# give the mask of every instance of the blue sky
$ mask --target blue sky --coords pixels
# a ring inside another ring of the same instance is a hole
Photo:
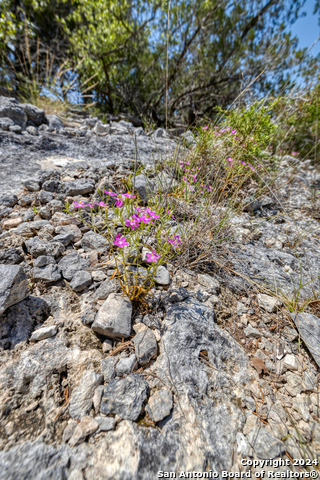
[[[302,11],[306,12],[306,16],[300,19],[295,23],[291,26],[291,30],[294,36],[297,36],[299,40],[299,47],[310,47],[316,39],[320,34],[319,15],[313,15],[315,0],[306,0],[306,2],[302,10]],[[319,40],[312,50],[313,56],[320,52],[320,42]]]

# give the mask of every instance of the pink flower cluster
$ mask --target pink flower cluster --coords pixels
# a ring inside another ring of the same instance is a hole
[[[83,208],[88,207],[92,208],[96,205],[100,206],[105,208],[108,207],[108,204],[103,202],[104,201],[89,203],[86,204],[82,201],[78,202],[74,201],[73,204],[76,208]]]
[[[246,163],[246,162],[242,160],[238,160],[238,162],[247,168],[248,168],[252,171],[256,171],[256,170],[250,163]],[[232,167],[235,165],[234,161],[235,160],[228,156],[226,160],[228,161],[229,165],[227,166]],[[259,165],[257,165],[256,169],[260,169],[262,167]]]
[[[132,230],[134,230],[140,226],[140,224],[149,224],[147,223],[153,224],[153,220],[159,219],[160,217],[158,214],[149,208],[150,207],[146,208],[135,207],[135,210],[140,214],[134,214],[129,218],[125,220],[125,225],[128,227]]]
[[[199,166],[192,168],[191,169],[191,164],[190,162],[181,160],[180,163],[180,168],[185,174],[181,179],[182,182],[189,186],[189,190],[193,193],[195,193],[196,189],[192,186],[191,185],[199,181],[198,176],[200,168]],[[203,184],[199,184],[200,190],[200,194],[205,194],[204,190],[205,188]],[[212,188],[211,186],[206,187],[206,188],[208,192],[211,192]],[[184,189],[184,192],[186,192],[186,189]]]
[[[105,194],[108,195],[116,200],[116,207],[121,208],[124,204],[123,198],[129,198],[129,199],[133,198],[133,195],[129,193],[117,195],[116,193],[110,190],[108,191],[104,191]]]
[[[181,241],[179,235],[174,235],[173,239],[169,239],[168,237],[168,243],[176,247],[179,245],[177,244],[181,244]]]

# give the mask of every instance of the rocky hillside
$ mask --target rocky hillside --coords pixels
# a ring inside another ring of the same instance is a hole
[[[94,118],[71,117],[65,122],[34,107],[0,97],[0,222],[0,478],[8,480],[39,480],[156,479],[160,472],[216,472],[220,477],[223,471],[236,472],[261,471],[261,460],[284,459],[290,463],[267,467],[272,472],[305,471],[304,465],[294,466],[291,459],[316,458],[320,453],[318,369],[320,365],[320,325],[317,293],[320,263],[319,224],[317,218],[317,197],[309,188],[317,186],[320,176],[309,162],[299,163],[295,158],[283,157],[281,165],[283,186],[254,202],[243,214],[235,216],[229,224],[233,234],[217,252],[219,268],[212,263],[202,270],[174,262],[159,266],[146,305],[138,306],[122,294],[105,237],[65,210],[65,202],[95,202],[104,188],[119,193],[135,168],[146,167],[134,186],[145,206],[159,188],[157,164],[175,153],[178,141],[161,129],[150,134],[126,121],[103,123]],[[302,314],[290,307],[309,297],[314,299]],[[172,220],[171,228],[180,226],[178,220]]]

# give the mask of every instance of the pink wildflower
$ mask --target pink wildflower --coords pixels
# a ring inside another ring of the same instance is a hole
[[[109,191],[105,191],[103,192],[107,195],[111,195],[109,196],[113,197],[117,196],[118,195],[110,190]]]
[[[153,250],[152,253],[146,253],[146,262],[150,263],[154,262],[155,264],[161,257],[161,255],[157,254],[155,250]]]
[[[133,195],[127,192],[128,193],[122,194],[121,195],[122,197],[131,198],[129,199],[133,198]]]
[[[181,243],[181,241],[179,235],[174,235],[173,239],[169,239],[167,240],[169,244],[170,244],[174,246],[176,246]]]
[[[125,247],[123,246],[128,246],[129,244],[130,243],[126,242],[126,237],[121,237],[121,234],[119,233],[118,232],[113,242],[113,244],[120,247],[121,248]]]
[[[118,198],[116,202],[116,207],[121,208],[123,206],[124,202],[120,199]]]
[[[294,156],[298,154],[299,152],[292,151],[291,154]]]
[[[130,218],[125,221],[125,225],[133,230],[139,226],[139,221],[136,221],[138,220],[134,218]]]

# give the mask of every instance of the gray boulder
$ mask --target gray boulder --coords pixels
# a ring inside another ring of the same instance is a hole
[[[44,110],[41,109],[31,104],[26,103],[24,104],[20,104],[21,109],[22,108],[26,115],[29,121],[30,120],[34,125],[35,126],[40,126],[41,124],[45,124],[48,122],[47,121]]]
[[[104,379],[105,383],[109,383],[111,380],[115,378],[115,367],[119,359],[113,356],[109,356],[101,361],[101,370],[104,377]]]
[[[142,410],[143,405],[147,397],[148,385],[142,374],[132,374],[122,380],[116,379],[112,380],[105,388],[101,403],[100,410],[102,413],[109,414],[118,414],[121,418],[136,421]]]
[[[23,109],[16,101],[10,98],[4,97],[0,97],[0,118],[6,117],[11,119],[14,123],[14,124],[19,126],[23,129],[25,129],[27,121],[27,117]]]
[[[117,362],[116,367],[116,372],[119,377],[129,374],[131,374],[134,370],[138,368],[138,365],[137,360],[135,354],[132,354],[128,357],[122,358]]]
[[[102,282],[98,288],[95,293],[95,297],[99,300],[103,300],[107,299],[107,298],[110,293],[114,293],[118,292],[120,287],[117,281],[118,280],[112,280],[106,279],[106,280]]]
[[[56,264],[54,257],[50,256],[43,255],[36,258],[33,264],[34,267],[43,267],[52,264]]]
[[[88,415],[92,407],[93,403],[92,401],[95,389],[103,383],[103,375],[94,373],[96,372],[88,370],[83,375],[79,386],[74,389],[72,393],[71,398],[69,405],[69,413],[72,418],[81,420],[82,416]]]
[[[64,126],[61,120],[55,115],[51,114],[47,114],[46,117],[49,129],[50,130],[52,131],[53,130],[59,131],[64,130]]]
[[[74,446],[79,444],[85,440],[87,436],[88,436],[95,432],[99,428],[99,424],[92,418],[89,416],[84,416],[81,420],[81,421],[77,426],[75,429],[73,434],[69,441],[70,446],[74,447]]]
[[[36,136],[38,135],[38,131],[36,127],[32,126],[28,126],[26,129],[27,133],[30,133],[28,134]]]
[[[13,264],[17,264],[23,261],[23,258],[21,253],[20,250],[13,248],[9,248],[7,249],[1,249],[0,252],[0,264],[6,264],[8,265]]]
[[[28,285],[28,280],[26,275],[22,267],[16,265],[12,265],[0,264],[0,315],[9,307],[16,304],[21,301],[25,299],[29,294]]]
[[[116,419],[112,417],[102,417],[98,416],[93,419],[99,424],[99,431],[108,431],[113,430],[116,424]]]
[[[112,292],[99,310],[95,319],[92,325],[92,330],[108,337],[115,338],[126,338],[130,336],[131,330],[131,324],[132,306],[130,300],[126,297]]]
[[[286,448],[285,444],[281,441],[276,438],[269,432],[265,428],[261,427],[256,427],[249,432],[247,439],[249,443],[252,447],[256,454],[258,458],[263,459],[272,459],[281,456],[285,452]]]
[[[170,278],[170,274],[169,272],[164,266],[160,265],[157,269],[154,277],[154,281],[158,284],[164,286],[165,286],[169,285],[171,280]]]
[[[23,181],[22,182],[22,183],[26,189],[33,192],[34,191],[38,191],[40,190],[40,186],[38,181],[32,179],[28,179]]]
[[[0,205],[3,205],[7,207],[12,207],[18,203],[18,197],[14,194],[7,194],[0,197]]]
[[[10,127],[15,125],[14,124],[13,120],[11,118],[3,117],[4,118],[0,118],[0,128],[5,131],[9,131]]]

